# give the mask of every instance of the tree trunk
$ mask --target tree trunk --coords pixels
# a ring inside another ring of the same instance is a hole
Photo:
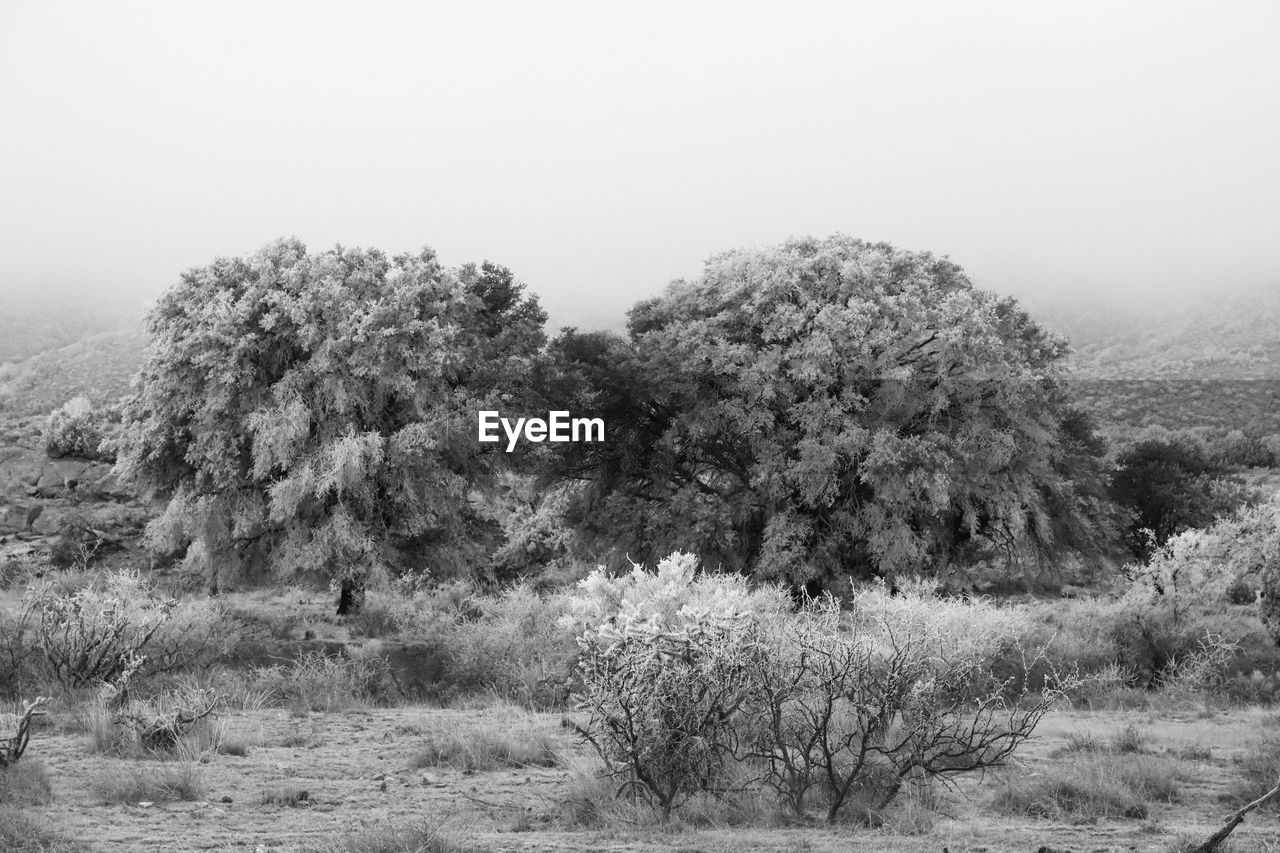
[[[341,582],[336,614],[342,616],[357,614],[361,611],[365,597],[365,587],[362,579],[354,578],[348,578]]]

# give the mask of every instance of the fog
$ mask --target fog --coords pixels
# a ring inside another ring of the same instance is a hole
[[[631,303],[699,270],[705,257],[733,247],[771,245],[792,235],[840,232],[951,256],[978,284],[1041,304],[1064,301],[1164,305],[1198,292],[1280,283],[1275,240],[1280,231],[1280,5],[1273,3],[1072,3],[1055,9],[1026,3],[346,3],[26,3],[0,2],[0,286],[10,307],[36,295],[83,293],[128,304],[155,295],[189,266],[251,251],[279,236],[296,235],[318,250],[338,242],[401,251],[432,245],[447,264],[490,259],[507,265],[541,297],[554,325],[617,326]]]

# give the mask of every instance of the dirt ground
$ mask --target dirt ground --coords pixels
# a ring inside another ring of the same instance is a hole
[[[33,740],[27,756],[44,762],[54,786],[53,805],[31,809],[70,837],[85,841],[102,851],[305,851],[361,828],[428,818],[479,850],[508,851],[757,851],[950,851],[1034,851],[1044,846],[1057,851],[1162,851],[1180,834],[1208,835],[1231,809],[1218,800],[1235,776],[1234,764],[1269,717],[1258,710],[1154,715],[1144,712],[1057,712],[1047,717],[1011,772],[1027,779],[1054,771],[1052,754],[1071,734],[1108,738],[1132,723],[1145,732],[1149,751],[1167,752],[1197,745],[1210,747],[1210,759],[1198,762],[1177,803],[1156,805],[1147,820],[1105,820],[1083,825],[1000,817],[987,807],[993,780],[968,780],[960,793],[948,795],[927,834],[911,835],[853,827],[691,828],[620,827],[596,831],[568,825],[560,808],[570,770],[539,768],[467,772],[443,768],[409,769],[408,760],[425,732],[493,723],[501,709],[472,711],[400,708],[357,710],[297,717],[276,709],[224,716],[228,731],[252,745],[246,756],[216,755],[200,768],[207,796],[199,801],[103,806],[92,790],[96,779],[125,765],[159,773],[163,763],[91,756],[83,733],[43,730]],[[1280,850],[1280,818],[1273,812],[1253,815],[1236,833],[1236,850]],[[570,750],[578,748],[556,714],[539,716],[536,723]],[[306,790],[301,804],[266,803],[272,792]]]

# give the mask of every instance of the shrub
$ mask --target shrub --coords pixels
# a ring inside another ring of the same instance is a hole
[[[327,712],[388,702],[391,694],[387,662],[380,657],[352,657],[332,656],[319,652],[307,652],[288,664],[254,668],[250,675],[248,688],[251,692],[262,691],[269,695],[269,704],[290,706],[298,709]]]
[[[1269,561],[1263,570],[1260,577],[1261,587],[1261,595],[1259,599],[1259,614],[1276,644],[1280,646],[1280,553],[1274,558]]]
[[[188,685],[143,700],[129,700],[117,705],[110,704],[112,692],[108,687],[89,715],[91,750],[96,753],[106,753],[129,757],[149,756],[197,755],[217,747],[218,733],[210,721],[220,697],[209,689]]]
[[[905,584],[901,597],[879,588],[853,594],[846,615],[832,598],[811,602],[792,615],[778,590],[750,590],[739,576],[696,575],[696,559],[679,553],[661,562],[653,575],[638,569],[616,580],[595,572],[580,584],[570,617],[580,628],[582,687],[578,705],[589,717],[580,733],[599,753],[618,793],[644,796],[667,819],[674,808],[702,792],[724,795],[743,787],[767,786],[798,815],[805,814],[811,791],[823,797],[829,822],[851,809],[866,815],[880,812],[904,790],[1002,763],[1032,731],[1051,703],[1075,683],[1068,678],[1035,693],[998,675],[991,664],[1015,643],[1024,619],[1020,613],[1000,611],[986,602],[968,603],[937,598],[930,586]]]
[[[73,457],[106,461],[114,461],[114,452],[102,446],[107,435],[106,418],[94,410],[90,401],[85,396],[78,396],[52,412],[45,427],[44,440],[47,455],[54,458]]]
[[[569,610],[569,598],[562,594],[537,592],[529,584],[516,584],[495,595],[479,598],[474,602],[479,612],[474,619],[460,619],[452,625],[443,645],[444,681],[451,694],[487,693],[535,710],[563,709],[568,700],[575,673],[577,649],[573,634],[559,621]]]
[[[363,611],[346,622],[354,633],[366,636],[386,636],[394,634],[423,649],[423,655],[433,660],[432,683],[418,687],[430,699],[449,701],[484,693],[539,711],[565,708],[575,674],[577,648],[572,631],[560,623],[570,604],[565,593],[543,592],[526,583],[518,583],[493,592],[482,593],[470,584],[454,582],[426,588],[403,580],[387,589],[370,590]]]
[[[39,656],[53,678],[68,689],[115,681],[126,671],[148,673],[175,666],[183,659],[179,656],[162,657],[149,665],[145,651],[178,605],[173,599],[163,600],[154,595],[136,572],[123,570],[107,574],[99,584],[86,586],[64,594],[49,582],[34,590],[26,597],[19,628],[23,632],[30,628],[30,649]]]
[[[825,798],[827,821],[834,821],[848,805],[868,815],[885,809],[905,787],[1002,764],[1027,737],[1070,681],[1034,693],[1024,687],[1011,693],[1011,680],[999,678],[990,665],[1003,647],[1016,641],[1017,620],[982,601],[970,604],[938,599],[927,590],[909,590],[894,598],[879,588],[853,594],[846,621],[833,600],[812,601],[797,614],[779,620],[775,637],[757,675],[761,730],[749,755],[768,764],[765,780],[798,816],[805,814],[809,792],[815,788]]]
[[[660,562],[654,574],[635,566],[630,574],[612,580],[599,570],[581,582],[565,622],[580,628],[582,690],[577,704],[590,718],[581,733],[600,755],[618,787],[617,792],[649,797],[665,820],[679,803],[699,791],[720,789],[737,748],[742,712],[752,690],[753,658],[763,652],[752,616],[783,608],[780,594],[748,590],[744,579],[734,576],[695,576],[697,560],[691,555],[677,553]]]

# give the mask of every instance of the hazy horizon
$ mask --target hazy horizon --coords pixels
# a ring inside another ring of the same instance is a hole
[[[706,257],[732,248],[774,245],[794,235],[843,233],[951,257],[978,285],[1040,305],[1081,301],[1148,311],[1213,292],[1280,286],[1273,241],[1280,228],[1280,112],[1272,108],[1280,81],[1280,7],[1265,2],[1081,4],[1053,11],[1013,3],[849,5],[498,3],[467,6],[302,4],[0,4],[0,105],[9,125],[0,145],[0,294],[88,292],[123,302],[153,297],[191,266],[252,251],[281,236],[296,235],[316,250],[340,243],[400,252],[431,245],[447,265],[489,259],[509,266],[542,300],[554,326],[618,326],[631,304],[699,271]]]

